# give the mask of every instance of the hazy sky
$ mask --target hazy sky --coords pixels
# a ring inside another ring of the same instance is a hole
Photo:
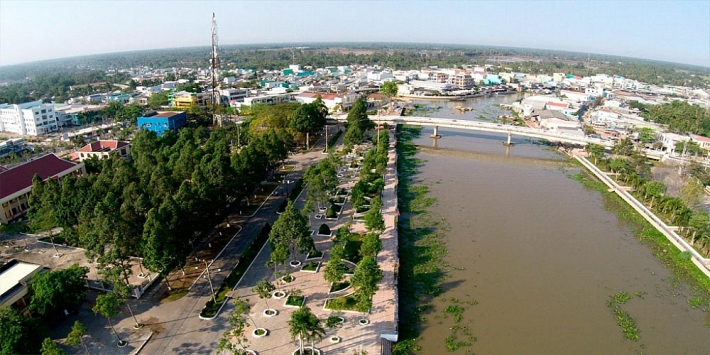
[[[220,44],[346,41],[367,42],[414,42],[492,45],[565,50],[619,55],[701,65],[710,67],[710,0],[681,1],[364,1],[129,1],[64,1],[0,0],[0,66],[37,60],[133,50],[211,45],[211,13],[217,13]]]

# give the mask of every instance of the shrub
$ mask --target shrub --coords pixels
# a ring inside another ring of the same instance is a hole
[[[324,235],[328,235],[332,232],[331,231],[328,225],[324,223],[325,224],[321,224],[318,231],[318,234]]]
[[[336,212],[335,211],[332,207],[329,207],[326,212],[326,218],[336,218],[337,216]]]

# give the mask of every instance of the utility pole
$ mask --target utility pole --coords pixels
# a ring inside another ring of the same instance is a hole
[[[216,20],[215,13],[213,13],[212,22],[212,44],[211,59],[212,89],[212,104],[213,124],[217,123],[221,128],[222,124],[222,119],[221,115],[218,115],[216,109],[218,104],[221,100],[217,92],[217,77],[220,65],[217,49],[218,49],[218,43],[217,24]]]

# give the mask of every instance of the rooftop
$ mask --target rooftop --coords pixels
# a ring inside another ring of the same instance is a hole
[[[34,274],[43,268],[41,265],[32,264],[16,261],[18,260],[12,260],[0,268],[0,303],[4,302],[5,295],[18,286],[24,283]]]
[[[79,164],[60,159],[54,154],[49,154],[7,170],[0,172],[0,199],[13,194],[26,188],[31,186],[33,175],[38,174],[43,180],[57,175],[66,170],[74,167]]]
[[[157,118],[157,117],[168,118],[173,117],[181,114],[185,112],[183,111],[161,111],[163,112],[159,112],[155,115],[150,117]]]
[[[105,152],[117,149],[128,145],[128,143],[126,142],[114,140],[100,140],[86,145],[78,150],[81,152]]]

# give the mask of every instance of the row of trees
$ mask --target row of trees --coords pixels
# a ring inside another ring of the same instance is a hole
[[[703,194],[703,183],[692,176],[681,190],[679,197],[671,196],[666,194],[667,188],[663,182],[651,180],[646,161],[635,152],[629,156],[603,157],[603,150],[592,144],[588,149],[596,164],[600,169],[609,171],[616,175],[616,179],[633,188],[632,194],[639,200],[643,202],[658,215],[665,217],[670,224],[681,227],[680,234],[687,239],[689,243],[705,253],[710,253],[710,215],[699,205]]]
[[[692,105],[683,101],[674,100],[673,102],[660,105],[645,105],[631,100],[630,107],[640,109],[645,120],[654,122],[660,124],[668,125],[668,129],[675,133],[684,134],[691,133],[704,136],[710,136],[710,110],[696,105]]]
[[[182,129],[179,134],[169,132],[158,138],[154,132],[140,131],[132,142],[132,160],[113,158],[102,160],[99,173],[80,177],[68,177],[59,182],[52,179],[44,182],[38,177],[34,178],[28,215],[32,229],[43,231],[56,227],[63,227],[60,236],[66,243],[86,249],[87,255],[98,262],[100,268],[114,283],[119,279],[128,280],[131,256],[143,256],[143,265],[164,275],[182,266],[197,239],[225,214],[229,207],[246,199],[259,184],[287,155],[292,138],[285,132],[269,130],[252,139],[249,145],[238,151],[229,144],[237,139],[235,129],[217,129],[211,133],[202,128],[192,129]]]

